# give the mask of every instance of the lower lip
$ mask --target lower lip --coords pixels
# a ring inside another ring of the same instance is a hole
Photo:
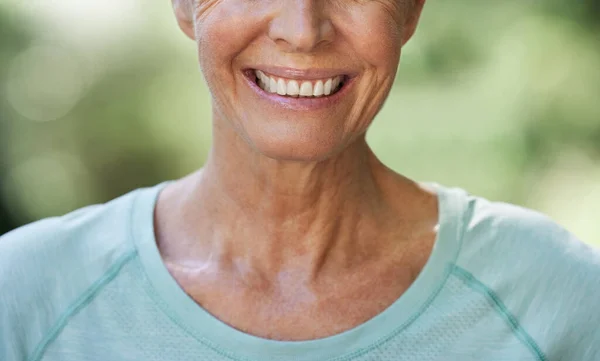
[[[329,96],[315,97],[291,97],[278,95],[277,93],[271,93],[264,90],[256,83],[254,73],[254,71],[244,72],[244,78],[248,85],[252,89],[262,98],[283,108],[294,110],[299,110],[303,111],[324,109],[335,105],[341,101],[343,97],[347,94],[354,83],[356,77],[346,78],[342,87],[335,93]]]

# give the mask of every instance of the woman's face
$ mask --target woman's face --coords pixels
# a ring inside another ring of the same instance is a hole
[[[424,0],[417,0],[415,8],[409,7],[408,0],[196,0],[195,4],[186,12],[181,2],[178,13],[180,25],[197,42],[200,65],[212,94],[216,137],[221,129],[242,139],[253,149],[271,158],[290,160],[322,160],[338,153],[364,134],[387,96],[394,80],[402,46],[412,34]]]

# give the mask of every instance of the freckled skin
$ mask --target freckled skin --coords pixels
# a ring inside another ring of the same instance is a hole
[[[196,42],[200,67],[212,94],[213,145],[204,168],[168,186],[159,196],[155,213],[155,230],[158,246],[167,268],[184,290],[206,310],[237,329],[262,337],[284,340],[302,340],[329,336],[359,325],[384,310],[410,286],[426,262],[435,238],[438,215],[436,194],[389,169],[375,157],[365,140],[365,133],[385,101],[394,80],[402,47],[414,33],[424,0],[208,0],[173,0],[176,17],[183,32]],[[323,109],[302,111],[285,108],[261,98],[246,82],[243,71],[261,66],[276,66],[300,69],[336,69],[357,77],[339,102]]]

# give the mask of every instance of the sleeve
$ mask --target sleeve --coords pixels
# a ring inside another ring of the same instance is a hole
[[[477,201],[471,217],[467,221],[467,227],[458,264],[472,273],[496,293],[522,327],[534,340],[548,361],[600,361],[600,249],[585,243],[548,217],[538,212],[507,204]]]
[[[507,294],[507,298],[519,299],[521,304],[520,309],[524,310],[523,326],[538,335],[538,339],[546,351],[548,361],[600,361],[600,250],[583,242],[567,230],[547,218],[538,218],[539,222],[532,233],[522,239],[529,244],[521,246],[519,251],[525,254],[531,259],[528,273],[522,273],[520,287],[515,287],[516,295],[511,297]],[[515,254],[513,267],[519,268],[518,258]],[[527,288],[532,295],[527,297]]]
[[[561,282],[556,286],[561,288],[561,296],[558,303],[560,314],[555,325],[549,324],[548,327],[565,325],[563,330],[557,330],[561,335],[555,359],[562,361],[600,361],[600,249],[584,244],[571,235],[567,236],[571,238],[566,243],[570,246],[565,257],[569,260],[563,268],[564,272]]]
[[[15,230],[0,237],[0,361],[25,361],[31,356],[36,346],[47,333],[51,315],[43,311],[49,307],[45,301],[45,292],[53,285],[52,274],[45,265],[49,256],[53,253],[52,240],[61,236],[55,219],[47,219]]]

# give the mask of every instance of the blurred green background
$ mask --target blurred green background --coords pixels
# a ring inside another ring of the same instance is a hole
[[[545,212],[587,242],[600,245],[600,0],[567,0],[521,1],[430,0],[415,38],[405,48],[397,82],[383,111],[368,134],[369,142],[387,165],[414,179],[462,187],[473,193],[495,200],[511,202]],[[171,14],[169,1],[116,0],[94,1],[70,0],[5,0],[0,3],[0,234],[40,218],[62,214],[91,203],[104,202],[139,187],[183,176],[202,166],[211,142],[209,96],[196,63],[194,44],[180,34]]]

